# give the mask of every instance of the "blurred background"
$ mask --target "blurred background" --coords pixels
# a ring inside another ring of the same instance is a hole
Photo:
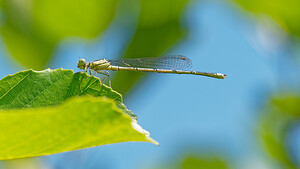
[[[123,94],[125,106],[138,116],[139,124],[151,133],[152,138],[159,142],[160,147],[147,143],[127,143],[115,144],[35,158],[5,161],[0,161],[0,168],[9,169],[70,169],[169,169],[228,168],[257,169],[286,168],[291,169],[300,168],[300,97],[299,93],[300,75],[300,44],[299,40],[300,32],[300,0],[250,0],[92,0],[88,1],[78,0],[0,0],[0,78],[30,68],[35,70],[63,68],[79,71],[76,66],[79,58],[84,58],[89,61],[104,58],[112,59],[122,57],[150,57],[181,54],[193,59],[193,70],[225,73],[229,76],[224,80],[195,76],[147,73],[111,72],[113,89]]]

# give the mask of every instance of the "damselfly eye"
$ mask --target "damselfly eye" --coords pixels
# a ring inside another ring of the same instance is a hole
[[[81,58],[78,62],[77,68],[78,67],[80,69],[85,69],[86,63],[85,59]]]

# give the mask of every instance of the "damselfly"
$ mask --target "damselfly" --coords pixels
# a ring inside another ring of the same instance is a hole
[[[77,67],[84,70],[86,73],[89,69],[89,73],[92,74],[91,71],[95,71],[97,73],[103,74],[109,77],[109,72],[105,70],[121,71],[125,70],[125,71],[148,72],[166,73],[181,74],[188,74],[205,76],[220,79],[224,79],[227,74],[192,71],[186,70],[191,67],[192,63],[190,59],[184,56],[180,55],[175,56],[162,57],[140,58],[126,58],[122,59],[114,60],[101,59],[90,62],[86,62],[86,60],[82,58],[78,61]]]

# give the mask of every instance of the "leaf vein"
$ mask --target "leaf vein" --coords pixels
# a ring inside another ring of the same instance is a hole
[[[96,82],[96,80],[94,81],[83,90],[79,95],[80,95],[87,90],[90,86]]]
[[[38,94],[30,101],[23,107],[25,107],[29,106],[30,102],[31,103],[42,94],[46,91],[49,89],[47,88],[49,88],[56,83],[60,82],[60,79],[59,79],[55,81],[50,85],[48,86],[42,91]]]
[[[30,73],[27,74],[18,82],[5,93],[0,97],[0,100],[4,97],[11,91],[13,90],[11,89],[13,89],[19,84],[26,78],[28,77]],[[11,86],[10,83],[9,85]],[[9,83],[9,82],[8,81],[8,83]]]

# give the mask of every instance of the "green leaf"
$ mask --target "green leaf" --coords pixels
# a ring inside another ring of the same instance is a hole
[[[17,61],[26,66],[29,67],[40,70],[44,67],[50,58],[51,55],[55,45],[55,42],[48,42],[44,39],[42,39],[36,35],[31,35],[24,33],[13,26],[9,24],[5,24],[1,29],[1,34],[5,43],[5,44],[9,51],[10,55],[16,59]]]
[[[228,162],[224,156],[220,154],[214,154],[213,152],[209,151],[204,154],[202,153],[204,152],[195,152],[195,150],[192,152],[182,154],[178,153],[176,154],[180,156],[177,160],[171,161],[162,165],[151,167],[154,169],[227,169],[231,168]]]
[[[182,163],[181,166],[182,169],[197,169],[201,168],[205,169],[228,169],[229,167],[225,160],[220,157],[209,157],[201,156],[192,155],[185,157],[185,158]]]
[[[279,97],[271,97],[269,103],[266,107],[263,115],[261,118],[258,133],[264,147],[267,153],[273,158],[276,163],[280,164],[282,168],[294,169],[299,168],[294,162],[292,155],[287,147],[291,147],[288,145],[289,141],[289,135],[290,131],[293,127],[299,123],[300,113],[299,105],[300,103],[300,97],[295,95],[282,95]]]
[[[30,157],[50,154],[107,144],[131,141],[143,141],[158,144],[149,137],[149,133],[141,128],[137,123],[136,116],[127,109],[122,102],[122,96],[105,85],[101,85],[99,79],[81,72],[73,74],[73,71],[60,69],[54,70],[47,69],[43,71],[37,71],[29,70],[10,75],[0,80],[0,160]]]
[[[300,6],[300,2],[297,0],[289,0],[288,3],[286,1],[278,0],[273,0],[270,4],[269,0],[234,0],[240,5],[247,10],[259,16],[265,17],[265,15],[267,15],[277,22],[280,26],[288,32],[299,37],[300,37],[300,24],[298,20],[300,16],[300,12],[298,9],[299,4]]]
[[[184,8],[189,1],[187,0],[153,0],[149,1],[141,1],[141,9],[140,16],[138,24],[137,29],[125,53],[124,57],[152,57],[159,56],[162,54],[182,38],[186,30],[181,27],[180,22],[180,18],[182,15]],[[129,72],[117,72],[113,80],[113,87],[121,93],[125,93],[144,75],[143,73]]]
[[[87,2],[80,0],[66,0],[62,1],[58,0],[26,0],[22,1],[14,0],[1,0],[0,7],[4,15],[5,20],[3,21],[4,25],[1,25],[1,35],[10,54],[18,61],[27,67],[39,70],[43,69],[46,64],[49,60],[56,46],[62,39],[70,37],[93,38],[97,37],[108,25],[114,16],[117,0],[91,0]]]

